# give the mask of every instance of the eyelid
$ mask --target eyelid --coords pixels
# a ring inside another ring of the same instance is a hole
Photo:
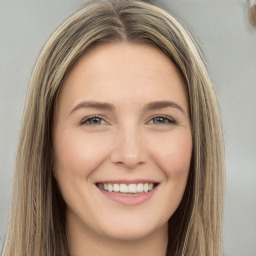
[[[178,124],[176,120],[172,117],[171,116],[158,114],[159,115],[156,115],[152,116],[148,122],[146,122],[151,124],[150,122],[153,121],[154,118],[160,117],[168,120],[170,122],[164,123],[160,123],[155,125],[176,125]],[[153,124],[155,123],[151,123]]]
[[[158,114],[158,115],[151,116],[149,120],[145,123],[153,124],[158,125],[177,125],[177,121],[172,117],[171,116]],[[105,119],[105,118],[100,115],[95,114],[93,115],[92,115],[85,117],[81,120],[79,124],[81,125],[96,126],[103,125],[101,124],[91,124],[85,123],[89,120],[95,118],[102,119],[100,120],[104,122],[104,124],[108,124],[108,123]],[[153,119],[159,117],[168,120],[168,122],[158,123],[159,124],[153,123],[152,123]]]
[[[100,115],[92,115],[85,117],[80,121],[80,125],[84,125],[93,126],[93,124],[87,124],[86,122],[91,119],[94,118],[98,118],[102,120],[103,121],[105,122],[103,123],[109,123]],[[94,125],[97,126],[97,124]],[[100,125],[102,125],[101,123]]]

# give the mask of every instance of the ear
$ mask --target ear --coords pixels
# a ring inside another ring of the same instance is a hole
[[[256,1],[254,0],[249,0],[249,20],[252,26],[255,27],[256,27]]]

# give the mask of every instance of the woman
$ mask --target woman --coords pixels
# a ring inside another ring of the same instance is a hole
[[[221,255],[222,247],[221,229],[222,221],[224,170],[222,130],[215,93],[199,52],[187,31],[169,14],[157,7],[140,1],[91,1],[70,18],[54,33],[45,46],[38,60],[30,81],[17,154],[11,211],[3,256],[68,255],[183,255],[190,256]]]

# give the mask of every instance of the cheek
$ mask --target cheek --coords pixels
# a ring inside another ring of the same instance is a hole
[[[186,182],[190,167],[191,158],[192,152],[192,139],[190,131],[183,131],[181,130],[176,133],[172,133],[171,135],[167,135],[161,138],[162,142],[161,144],[159,139],[158,144],[154,143],[157,147],[155,145],[153,155],[155,156],[156,162],[163,171],[167,178],[173,180],[171,181],[180,180],[182,187]],[[179,183],[176,184],[179,185]]]
[[[95,136],[86,136],[83,132],[79,133],[70,131],[58,136],[55,141],[54,154],[55,155],[54,168],[58,176],[66,174],[66,175],[87,178],[94,169],[104,161],[107,154],[107,149],[102,146],[103,138]]]

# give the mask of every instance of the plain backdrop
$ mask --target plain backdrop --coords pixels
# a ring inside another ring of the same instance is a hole
[[[249,25],[248,18],[248,0],[180,0],[176,1],[168,0],[156,0],[155,4],[174,14],[189,29],[199,42],[205,57],[205,61],[216,89],[221,109],[225,136],[227,176],[224,227],[224,256],[256,256],[256,118],[256,30]],[[34,0],[0,0],[0,154],[0,246],[3,241],[7,222],[11,191],[13,168],[17,141],[27,85],[34,64],[42,46],[56,28],[69,16],[85,2],[81,0],[46,0],[42,1]]]

